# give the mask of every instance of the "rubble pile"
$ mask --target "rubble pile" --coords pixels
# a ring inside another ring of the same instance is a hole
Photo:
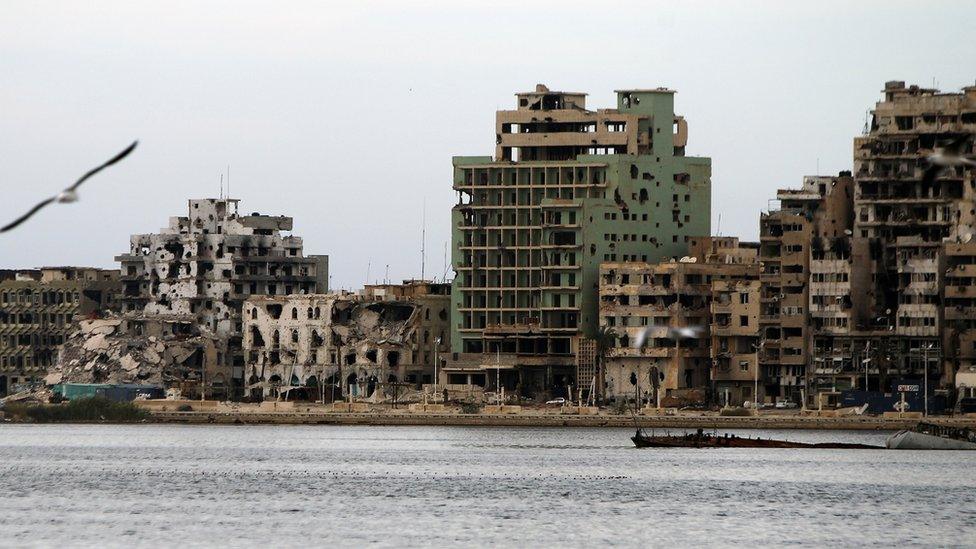
[[[78,329],[70,334],[63,344],[58,361],[49,371],[45,381],[48,385],[65,383],[146,384],[168,386],[185,381],[199,380],[207,357],[207,349],[213,349],[215,337],[194,331],[175,329],[184,325],[179,323],[165,324],[168,330],[155,330],[151,336],[133,327],[126,318],[116,317],[80,321]]]
[[[407,342],[410,335],[415,329],[413,317],[417,308],[410,303],[398,302],[387,302],[361,303],[346,301],[336,303],[333,313],[332,331],[338,338],[339,345],[348,345],[364,351],[375,346],[392,345],[401,345]],[[348,314],[348,321],[344,318]]]

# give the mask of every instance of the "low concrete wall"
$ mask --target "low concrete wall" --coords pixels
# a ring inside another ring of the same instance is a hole
[[[408,411],[415,413],[451,413],[457,411],[455,407],[449,407],[442,404],[428,404],[416,403],[408,405]]]
[[[517,405],[485,405],[483,408],[483,413],[488,415],[497,414],[517,414],[521,412],[522,407]]]
[[[219,409],[222,403],[220,401],[208,400],[203,401],[199,400],[175,400],[155,399],[153,400],[137,400],[131,401],[135,404],[150,411],[176,411],[182,406],[188,406],[194,411],[215,411]]]
[[[367,413],[371,410],[369,404],[364,403],[334,402],[329,410],[333,412],[356,413]]]
[[[911,428],[918,420],[908,418],[844,417],[759,416],[755,417],[677,416],[638,417],[609,415],[575,415],[512,413],[483,414],[395,412],[347,413],[327,412],[263,413],[256,410],[252,412],[186,412],[152,411],[155,421],[185,423],[263,424],[398,425],[426,425],[550,427],[564,426],[595,427],[697,429],[828,429],[855,430],[897,430]],[[949,426],[976,428],[976,418],[930,418],[926,421]]]

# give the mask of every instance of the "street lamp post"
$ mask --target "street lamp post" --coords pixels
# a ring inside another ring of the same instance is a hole
[[[934,343],[929,343],[922,346],[923,356],[923,366],[924,372],[923,377],[924,381],[923,392],[923,404],[924,402],[923,416],[927,418],[928,412],[928,351],[934,347]]]
[[[438,352],[439,346],[441,342],[441,338],[437,337],[434,341],[435,346],[434,351],[434,387],[435,403],[436,401],[436,396],[438,392],[439,381],[438,374],[438,362],[439,364]]]
[[[766,340],[764,335],[760,340],[758,345],[752,344],[753,349],[756,351],[756,355],[754,375],[754,396],[753,394],[754,407],[757,411],[759,410],[758,393],[758,385],[759,369],[760,365],[759,360],[759,354],[764,348]]]

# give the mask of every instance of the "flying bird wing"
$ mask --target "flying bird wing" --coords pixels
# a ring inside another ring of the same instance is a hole
[[[103,169],[118,162],[127,156],[138,145],[138,140],[132,143],[125,149],[104,163],[86,173],[80,178],[70,187],[65,190],[75,191],[83,182]]]
[[[633,344],[634,348],[639,349],[643,347],[648,337],[651,328],[646,328],[639,331],[635,337]]]
[[[28,219],[41,209],[56,200],[56,197],[51,197],[39,203],[25,214],[4,227],[0,228],[0,233],[8,231],[16,227]]]
[[[956,138],[949,142],[943,149],[945,154],[955,156],[960,154],[963,146],[970,138],[970,135],[966,134]]]

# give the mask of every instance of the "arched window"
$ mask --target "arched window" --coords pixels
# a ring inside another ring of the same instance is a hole
[[[291,315],[292,319],[297,320],[298,318],[298,311],[297,307],[293,307],[291,311]]]

